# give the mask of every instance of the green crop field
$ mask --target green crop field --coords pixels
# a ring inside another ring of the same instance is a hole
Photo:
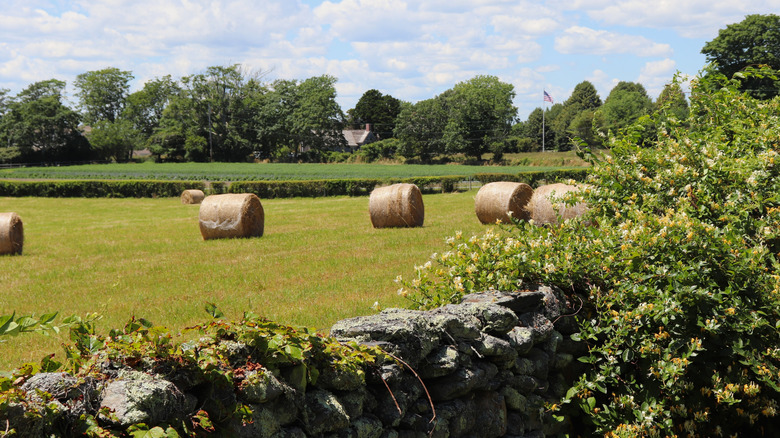
[[[543,166],[524,165],[520,166],[427,165],[391,164],[347,164],[339,163],[329,164],[249,163],[134,163],[100,164],[54,167],[33,167],[0,169],[0,179],[14,178],[35,179],[117,179],[234,181],[243,180],[267,180],[271,179],[296,180],[356,178],[397,178],[460,175],[469,176],[479,173],[517,173],[530,170],[543,171],[557,169],[563,167],[579,167],[568,159],[561,158],[559,163],[550,155]],[[562,157],[570,157],[573,153],[563,153]]]
[[[178,198],[146,199],[106,199],[0,198],[0,211],[15,211],[23,219],[25,234],[24,253],[20,256],[0,256],[0,314],[41,314],[58,311],[61,317],[96,312],[104,316],[98,326],[103,330],[121,326],[133,315],[177,330],[208,319],[203,305],[212,301],[232,319],[248,310],[283,323],[326,330],[335,320],[372,312],[372,304],[377,301],[384,307],[404,305],[393,280],[398,274],[408,276],[434,252],[446,251],[445,238],[459,230],[468,235],[484,230],[474,214],[474,191],[464,193],[424,195],[425,225],[418,229],[373,229],[368,215],[368,197],[304,198],[262,200],[265,212],[265,234],[262,238],[203,241],[198,230],[198,205],[182,205]],[[0,370],[56,352],[62,358],[60,345],[65,337],[47,337],[36,333],[2,339],[0,346]]]

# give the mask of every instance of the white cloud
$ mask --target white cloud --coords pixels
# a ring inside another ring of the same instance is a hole
[[[672,48],[667,44],[659,44],[641,36],[624,35],[603,30],[596,30],[579,26],[575,26],[565,30],[563,35],[555,38],[555,49],[559,52],[565,54],[588,54],[601,55],[624,54],[634,54],[638,56],[664,56],[672,54]]]
[[[654,99],[659,95],[665,85],[671,82],[676,71],[676,62],[668,58],[658,61],[653,61],[646,63],[636,81],[644,86],[647,91],[649,96]]]
[[[585,79],[592,83],[597,90],[600,98],[604,101],[612,89],[620,80],[611,76],[602,70],[598,69],[591,72],[591,74]]]
[[[730,0],[658,0],[654,1],[638,0],[624,0],[620,1],[579,1],[579,7],[586,10],[588,15],[593,19],[609,25],[663,29],[671,29],[683,37],[711,39],[717,35],[717,30],[729,24],[741,21],[746,14],[763,13],[780,10],[780,0],[755,0],[742,2]]]

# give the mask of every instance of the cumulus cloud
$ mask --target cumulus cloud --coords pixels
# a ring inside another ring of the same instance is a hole
[[[665,85],[671,82],[676,71],[676,62],[669,58],[658,61],[647,62],[642,69],[637,81],[645,87],[649,95],[654,99],[659,95]]]
[[[548,89],[560,103],[582,79],[591,80],[604,97],[618,80],[639,80],[650,92],[680,68],[692,74],[703,66],[703,58],[698,53],[703,44],[727,24],[739,21],[748,13],[770,13],[780,9],[779,0],[758,0],[742,3],[731,0],[657,0],[415,0],[113,0],[4,0],[0,5],[0,86],[17,92],[36,80],[56,78],[71,82],[78,73],[111,66],[134,72],[137,87],[148,79],[168,74],[176,78],[201,72],[208,66],[240,64],[253,71],[270,72],[267,78],[300,79],[323,74],[336,75],[340,103],[346,111],[371,87],[409,101],[426,99],[478,74],[492,74],[514,85],[521,115],[540,105],[540,89]]]
[[[656,43],[642,36],[625,35],[604,30],[596,30],[579,26],[574,26],[565,30],[564,34],[555,39],[555,49],[559,52],[565,54],[580,54],[584,53],[598,55],[625,54],[634,54],[638,56],[663,56],[672,54],[672,48],[667,44]]]

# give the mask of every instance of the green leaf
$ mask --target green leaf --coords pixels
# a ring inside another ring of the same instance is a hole
[[[41,372],[54,372],[60,369],[63,363],[53,360],[54,354],[49,355],[44,357],[41,362],[40,369]]]
[[[220,319],[224,317],[224,313],[220,311],[214,303],[208,302],[207,302],[205,306],[206,311],[212,318],[216,319]]]
[[[55,319],[58,314],[58,312],[54,312],[54,313],[45,314],[40,317],[39,322],[41,324],[47,324],[51,322]]]
[[[595,409],[596,405],[596,400],[594,397],[590,397],[585,400],[585,402],[587,407],[589,411],[591,411]]]
[[[133,425],[128,428],[128,431],[133,438],[179,438],[180,436],[173,428],[169,427],[165,429],[159,426],[149,429],[147,425],[140,423],[139,424]]]
[[[305,365],[299,365],[292,368],[290,375],[289,381],[291,385],[295,388],[299,390],[304,391],[307,385],[307,373]]]

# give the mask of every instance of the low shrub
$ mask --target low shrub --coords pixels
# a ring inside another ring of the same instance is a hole
[[[575,378],[564,400],[547,408],[563,413],[580,436],[777,436],[780,395],[780,194],[780,100],[758,101],[738,91],[738,83],[713,74],[692,82],[690,120],[679,121],[659,109],[657,140],[645,147],[637,146],[646,123],[611,141],[612,152],[601,160],[594,159],[587,182],[590,187],[577,196],[591,206],[589,216],[542,228],[526,222],[471,238],[457,234],[448,240],[449,249],[418,268],[414,279],[399,279],[402,294],[418,307],[429,308],[458,300],[465,293],[490,289],[512,290],[534,281],[552,284],[572,293],[572,300],[582,300],[579,339],[588,345],[588,353],[580,359],[586,370]],[[598,227],[586,226],[586,221],[597,222]]]
[[[533,171],[521,172],[516,174],[500,173],[479,173],[474,175],[473,178],[483,184],[501,181],[522,182],[530,185],[534,187],[541,185],[558,182],[577,181],[585,181],[590,170],[586,168],[573,168],[571,169],[564,169],[545,171]]]
[[[85,197],[89,198],[110,197],[120,198],[125,197],[179,197],[184,189],[205,189],[205,184],[201,181],[160,181],[138,180],[62,180],[22,181],[0,180],[0,196],[20,197],[24,196],[47,197]]]

